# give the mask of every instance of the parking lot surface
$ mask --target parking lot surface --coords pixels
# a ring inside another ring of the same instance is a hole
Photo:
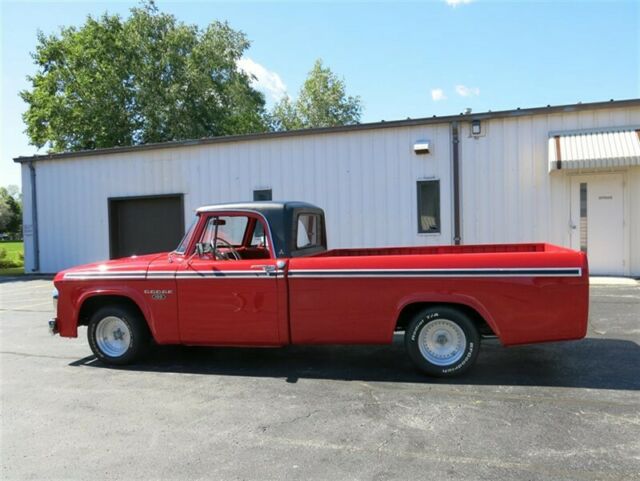
[[[318,479],[621,480],[640,479],[640,288],[636,285],[592,285],[589,334],[584,341],[504,348],[495,341],[484,342],[476,367],[462,377],[445,381],[426,378],[416,372],[405,355],[400,337],[392,346],[290,347],[279,349],[254,349],[158,347],[146,362],[127,368],[108,368],[94,359],[86,341],[86,328],[82,328],[78,340],[50,337],[46,322],[52,315],[50,280],[0,281],[1,413],[1,478],[5,480],[42,479]]]

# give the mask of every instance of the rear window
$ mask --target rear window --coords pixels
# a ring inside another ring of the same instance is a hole
[[[298,249],[305,249],[309,248],[322,247],[321,222],[321,217],[317,214],[309,214],[303,213],[298,215],[297,220],[296,247]]]

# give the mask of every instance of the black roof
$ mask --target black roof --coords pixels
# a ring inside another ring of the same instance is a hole
[[[458,122],[522,116],[540,114],[547,114],[635,106],[640,106],[640,98],[622,100],[612,100],[602,102],[582,103],[540,107],[505,110],[443,116],[436,116],[413,119],[374,122],[333,127],[313,128],[280,132],[270,132],[250,134],[224,136],[146,144],[130,146],[122,146],[70,152],[66,152],[17,157],[12,160],[19,163],[43,160],[51,160],[114,154],[138,151],[202,145],[223,143],[265,140],[288,137],[335,133],[388,128],[426,125],[458,121]]]
[[[264,217],[268,225],[276,257],[293,257],[311,252],[307,250],[303,252],[297,251],[294,236],[296,232],[296,215],[303,212],[317,214],[322,217],[321,227],[324,248],[318,250],[326,249],[326,232],[324,220],[324,213],[322,209],[310,203],[299,201],[246,201],[208,205],[197,209],[197,214],[213,212],[238,211],[256,213]]]

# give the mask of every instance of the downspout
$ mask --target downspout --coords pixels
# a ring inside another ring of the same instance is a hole
[[[459,129],[457,121],[452,121],[451,126],[452,152],[452,164],[453,186],[454,236],[454,245],[461,245],[460,219],[460,187],[459,164]]]
[[[39,243],[38,232],[37,202],[36,177],[36,170],[33,161],[29,161],[28,165],[30,172],[31,196],[32,226],[34,249],[33,248],[34,258],[32,272],[39,272],[40,268]]]

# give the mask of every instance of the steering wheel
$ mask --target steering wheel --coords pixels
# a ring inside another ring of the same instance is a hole
[[[233,246],[229,242],[222,238],[217,238],[216,246],[222,244],[226,246],[229,250],[228,254],[220,251],[216,248],[214,254],[215,258],[219,260],[229,260],[229,252],[233,256],[235,260],[241,260],[241,256]],[[213,250],[213,241],[211,244]]]

